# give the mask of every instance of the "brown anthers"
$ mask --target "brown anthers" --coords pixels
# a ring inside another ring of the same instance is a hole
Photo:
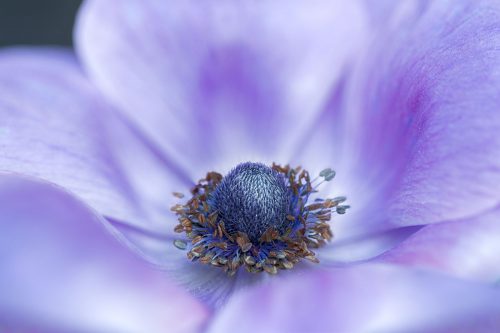
[[[245,232],[227,229],[223,216],[212,205],[211,196],[223,179],[222,175],[216,172],[210,172],[191,189],[191,198],[184,204],[177,204],[170,209],[178,216],[179,223],[174,229],[176,233],[185,233],[185,240],[177,240],[173,243],[178,249],[186,250],[189,260],[221,268],[230,275],[234,275],[242,265],[250,273],[266,272],[270,274],[277,274],[279,270],[291,269],[303,259],[316,263],[320,262],[312,250],[318,248],[326,244],[333,236],[329,223],[333,213],[343,214],[349,206],[340,204],[345,201],[345,196],[326,200],[318,198],[311,203],[311,196],[317,193],[316,187],[323,182],[331,180],[336,173],[330,169],[324,170],[312,181],[308,172],[299,167],[295,168],[273,164],[271,168],[279,174],[287,186],[290,206],[280,221],[276,221],[276,227],[272,226],[262,231],[258,240],[251,240]],[[176,191],[175,196],[180,199],[184,196]],[[318,184],[314,184],[319,178],[324,179]]]

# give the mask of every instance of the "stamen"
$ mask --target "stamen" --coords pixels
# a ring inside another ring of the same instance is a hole
[[[225,177],[215,172],[209,172],[191,191],[192,196],[184,205],[178,204],[171,208],[178,217],[179,223],[174,229],[177,233],[185,233],[185,240],[176,240],[173,245],[181,250],[187,250],[188,260],[223,268],[230,275],[234,275],[241,265],[251,273],[264,272],[275,274],[281,269],[290,269],[303,258],[316,263],[320,262],[310,248],[318,248],[326,244],[333,236],[328,222],[331,218],[332,212],[343,215],[350,206],[340,204],[346,201],[346,197],[338,197],[331,199],[318,198],[309,204],[311,195],[316,193],[319,185],[334,178],[336,172],[329,168],[324,170],[312,181],[307,170],[274,164],[271,168],[259,163],[241,163]],[[175,197],[182,198],[182,194],[175,193]],[[319,183],[315,184],[319,178],[323,179]]]

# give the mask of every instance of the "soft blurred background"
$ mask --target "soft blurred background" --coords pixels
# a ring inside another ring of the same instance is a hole
[[[70,46],[72,43],[72,34],[73,24],[77,10],[81,2],[80,0],[0,0],[0,46],[21,45],[61,45]]]

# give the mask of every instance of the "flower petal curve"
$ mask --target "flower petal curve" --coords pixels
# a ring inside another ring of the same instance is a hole
[[[451,274],[458,277],[493,283],[500,279],[500,268],[498,264],[500,260],[500,206],[492,210],[471,218],[447,222],[426,226],[392,249],[375,259],[375,261],[429,269]]]
[[[170,229],[165,217],[174,199],[170,193],[191,183],[153,156],[139,138],[116,115],[86,78],[71,51],[63,49],[15,48],[0,51],[0,171],[10,172],[38,177],[62,186],[76,194],[103,215],[146,228],[152,226],[154,222],[166,229]],[[173,217],[170,224],[173,229]]]
[[[0,84],[2,92],[0,96],[0,113],[2,120],[2,130],[0,134],[1,155],[0,170],[43,178],[73,190],[81,195],[85,200],[105,214],[113,215],[113,207],[130,205],[120,193],[128,193],[127,187],[114,171],[113,162],[109,160],[111,153],[107,151],[102,134],[106,110],[84,79],[70,51],[55,49],[6,49],[0,55]]]
[[[20,329],[54,331],[103,332],[190,332],[200,328],[209,315],[205,308],[171,283],[164,274],[135,255],[124,246],[122,236],[118,234],[98,215],[68,193],[50,184],[25,178],[1,174],[0,179],[0,242],[2,269],[0,277],[0,322],[14,331]]]
[[[283,280],[275,279],[268,284],[248,289],[234,296],[225,308],[215,319],[210,327],[209,332],[232,332],[236,326],[239,332],[377,332],[465,332],[469,331],[492,332],[500,328],[500,290],[478,284],[447,278],[440,275],[405,269],[387,265],[365,265],[344,269],[336,269],[317,271]]]

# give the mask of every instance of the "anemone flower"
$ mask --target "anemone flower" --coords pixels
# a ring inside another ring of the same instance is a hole
[[[497,2],[480,0],[383,2],[333,1],[174,1],[126,0],[114,2],[86,0],[78,16],[75,35],[76,50],[17,48],[0,51],[0,263],[0,329],[9,331],[58,332],[343,332],[498,331],[500,327],[500,291],[494,286],[500,275],[500,112],[500,7]]]

